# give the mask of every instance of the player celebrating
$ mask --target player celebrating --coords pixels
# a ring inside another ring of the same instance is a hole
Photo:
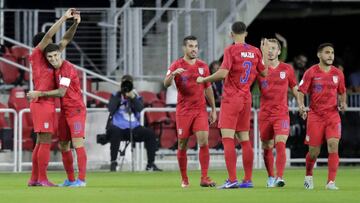
[[[189,182],[187,174],[187,156],[186,152],[187,148],[187,144],[189,137],[193,133],[196,135],[198,144],[200,145],[199,159],[201,167],[201,177],[200,186],[205,187],[214,187],[216,183],[208,177],[209,158],[208,135],[209,128],[208,123],[208,117],[206,109],[205,95],[211,107],[210,123],[216,122],[216,113],[214,96],[210,83],[206,83],[203,85],[198,85],[195,79],[199,76],[205,76],[209,75],[209,69],[206,63],[197,58],[198,50],[198,42],[196,37],[192,36],[184,37],[183,46],[184,56],[176,61],[169,67],[166,78],[164,80],[164,86],[169,87],[174,79],[178,92],[176,112],[176,123],[179,147],[178,146],[177,157],[182,179],[181,187],[185,188],[189,187]]]
[[[306,174],[304,184],[306,189],[314,189],[313,176],[313,168],[320,151],[322,143],[326,138],[328,153],[328,178],[326,186],[326,189],[335,190],[339,189],[335,184],[335,179],[339,162],[338,150],[339,140],[341,136],[341,120],[338,111],[337,103],[338,93],[339,95],[339,109],[344,112],[346,108],[346,90],[343,73],[338,69],[332,65],[334,60],[334,46],[330,43],[324,43],[319,46],[317,52],[317,56],[319,59],[319,63],[309,68],[305,73],[299,85],[299,104],[300,114],[305,120],[307,116],[307,132],[305,142],[309,147],[309,151],[306,156]],[[306,113],[304,103],[304,94],[310,94],[310,110],[308,114]]]
[[[219,70],[210,76],[204,78],[199,76],[196,82],[201,83],[213,82],[225,79],[221,104],[219,124],[219,128],[221,128],[222,140],[224,147],[224,153],[227,170],[229,176],[225,183],[219,189],[239,188],[253,188],[252,179],[253,155],[253,150],[249,139],[250,121],[251,105],[252,101],[251,97],[250,88],[258,73],[266,76],[267,69],[262,62],[262,58],[260,50],[255,47],[245,43],[245,37],[247,36],[246,25],[241,21],[233,23],[231,35],[235,43],[225,48],[224,55],[224,60]],[[245,176],[241,184],[238,183],[236,173],[236,166],[237,158],[235,148],[234,134],[239,140],[241,145],[242,151],[243,164],[245,172]],[[266,52],[267,48],[267,40],[265,39],[262,46]]]
[[[38,97],[61,97],[61,113],[59,123],[59,132],[60,148],[62,152],[63,162],[67,175],[67,179],[59,186],[85,187],[86,165],[87,158],[84,146],[84,136],[86,113],[86,108],[82,99],[82,95],[81,91],[79,78],[74,65],[67,61],[62,59],[59,46],[55,44],[50,44],[43,50],[47,60],[55,69],[55,76],[58,89],[49,91],[30,91],[27,96],[35,100]],[[72,153],[70,149],[70,142],[74,147],[76,152],[79,171],[78,179],[76,181],[74,176],[73,159]],[[80,15],[77,14],[73,16],[80,24]]]
[[[46,173],[50,156],[50,151],[52,135],[56,129],[54,128],[56,119],[55,104],[54,98],[41,98],[30,103],[30,110],[32,114],[32,120],[34,124],[34,132],[37,133],[36,145],[32,154],[32,172],[31,177],[28,183],[28,186],[56,186],[48,180]],[[73,13],[77,11],[72,8],[67,10],[63,16],[51,27],[47,33],[38,33],[33,38],[33,44],[34,48],[30,57],[30,62],[32,66],[33,81],[35,90],[44,91],[55,89],[55,81],[53,69],[48,67],[48,63],[43,55],[43,51],[48,44],[52,42],[52,38],[66,20],[73,17]],[[77,21],[74,21],[74,23],[65,34],[59,44],[60,50],[61,52],[71,40],[73,37],[78,25]]]
[[[286,143],[289,133],[289,127],[288,98],[288,87],[291,88],[293,94],[298,101],[298,89],[296,84],[296,80],[293,67],[285,63],[279,61],[281,46],[277,39],[268,39],[269,49],[268,60],[269,68],[267,77],[257,77],[261,92],[260,107],[259,121],[261,141],[262,141],[262,147],[264,151],[264,160],[268,175],[267,187],[282,187],[286,184],[283,178],[283,174],[286,163],[286,153],[285,149]],[[274,176],[274,172],[273,168],[274,162],[273,150],[274,144],[275,140],[276,156],[276,179]]]

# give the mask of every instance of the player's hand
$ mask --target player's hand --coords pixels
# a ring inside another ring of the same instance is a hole
[[[135,92],[132,90],[132,91],[125,93],[125,96],[131,99],[134,99],[136,96]]]
[[[39,91],[30,91],[27,93],[27,97],[31,100],[35,100],[40,96],[41,92]]]
[[[303,120],[306,120],[307,116],[307,114],[305,106],[299,106],[299,113]]]
[[[185,72],[185,69],[181,68],[179,68],[177,69],[171,73],[173,77],[174,76],[179,75],[184,72]]]
[[[73,14],[74,18],[74,22],[75,24],[79,24],[81,21],[80,11],[78,11],[74,12],[74,16]]]
[[[342,112],[346,112],[345,111],[347,107],[347,104],[345,102],[341,102],[339,105],[338,109]]]
[[[76,13],[76,9],[74,8],[69,8],[64,14],[65,18],[68,19],[73,18],[74,17],[74,13]]]
[[[204,77],[199,76],[196,80],[197,83],[199,84],[204,83]]]
[[[210,112],[210,116],[209,120],[210,124],[213,124],[217,119],[217,114],[215,109]]]

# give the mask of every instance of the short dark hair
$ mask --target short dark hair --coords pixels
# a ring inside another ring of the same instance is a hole
[[[240,22],[242,21],[238,21],[234,23],[233,22],[231,29],[234,34],[241,34],[245,33],[247,28],[245,24],[246,23]]]
[[[44,54],[46,57],[47,53],[55,51],[60,51],[60,49],[59,45],[55,44],[56,43],[52,43],[48,45],[44,50]]]
[[[196,37],[192,35],[188,36],[186,36],[183,40],[183,46],[186,46],[187,45],[187,41],[191,40],[196,41],[197,41],[197,37]]]
[[[33,37],[32,41],[33,47],[36,47],[41,41],[42,40],[46,33],[44,32],[40,32],[38,33]]]
[[[122,83],[124,81],[128,81],[133,82],[133,77],[130,75],[123,75],[121,79]]]
[[[332,47],[334,50],[334,45],[331,43],[324,43],[320,44],[317,50],[318,53],[322,51],[325,47]]]

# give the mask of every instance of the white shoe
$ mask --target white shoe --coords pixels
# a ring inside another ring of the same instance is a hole
[[[187,180],[182,180],[181,185],[182,188],[188,188],[189,186],[189,181]]]
[[[337,190],[340,188],[336,187],[336,186],[334,181],[329,181],[327,185],[325,187],[326,189],[331,190]]]
[[[274,186],[277,187],[284,187],[285,185],[285,181],[281,178],[277,177],[274,183]]]
[[[270,188],[274,187],[275,178],[271,176],[269,176],[267,182],[267,187]]]
[[[314,189],[313,178],[312,176],[305,176],[304,185],[305,189]]]

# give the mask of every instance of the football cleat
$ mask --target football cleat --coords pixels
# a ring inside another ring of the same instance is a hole
[[[39,182],[33,180],[29,180],[27,185],[28,185],[29,187],[40,186]]]
[[[41,181],[39,182],[39,186],[46,187],[57,187],[57,185],[47,180],[45,181]]]
[[[274,177],[270,176],[269,175],[267,182],[267,187],[270,188],[274,187],[275,179]]]
[[[203,187],[215,187],[216,185],[217,184],[213,181],[212,181],[210,177],[201,177],[200,186]]]
[[[238,187],[241,188],[253,188],[254,187],[252,181],[250,180],[246,181],[244,180],[240,183],[239,183]]]
[[[68,187],[73,186],[77,183],[75,179],[75,181],[69,181],[67,178],[64,182],[64,183],[57,185],[60,187]]]
[[[237,180],[231,182],[230,180],[226,180],[224,184],[218,187],[218,189],[233,189],[238,188],[238,184],[239,184]]]
[[[86,187],[86,182],[79,179],[78,178],[75,182],[75,184],[68,186],[71,187]]]
[[[305,176],[304,185],[305,189],[314,189],[313,177],[311,176]]]
[[[284,187],[285,185],[285,181],[281,178],[277,177],[274,183],[274,186],[277,187]]]
[[[340,188],[336,187],[336,186],[334,181],[329,181],[325,187],[326,189],[331,190],[337,190]]]
[[[186,179],[187,180],[182,180],[181,185],[182,188],[188,188],[190,185],[188,180]]]

